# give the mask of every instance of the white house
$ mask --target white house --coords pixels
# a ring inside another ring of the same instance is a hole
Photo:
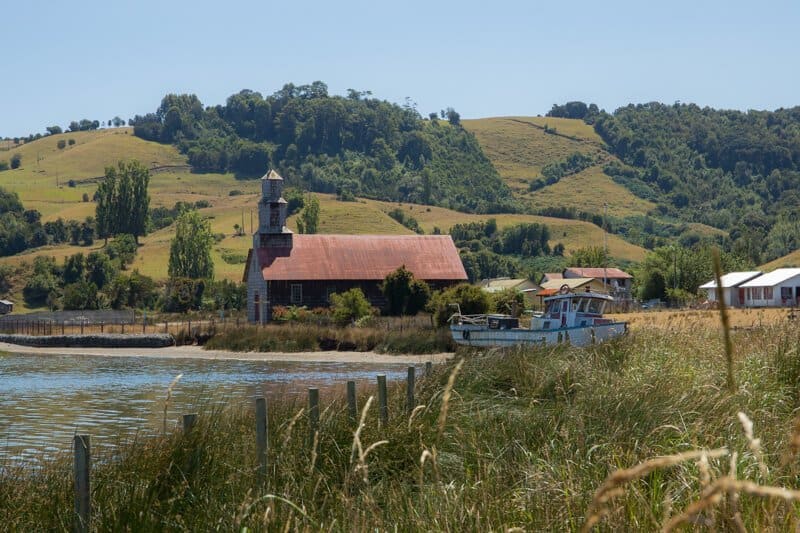
[[[744,289],[745,305],[749,307],[767,307],[796,306],[800,300],[800,268],[781,268],[757,277],[739,286]]]
[[[762,274],[762,271],[749,271],[745,272],[733,272],[726,274],[721,277],[721,283],[724,301],[725,305],[731,307],[741,307],[745,305],[745,289],[740,287],[742,284],[751,280]],[[717,288],[716,281],[714,280],[698,287],[707,291],[707,301],[712,302],[717,302]]]

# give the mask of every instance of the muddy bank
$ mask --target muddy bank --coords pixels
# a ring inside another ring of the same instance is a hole
[[[270,361],[301,362],[378,363],[419,364],[429,361],[442,362],[454,356],[450,353],[415,355],[403,355],[381,354],[373,352],[355,352],[323,351],[290,353],[272,352],[234,352],[219,350],[207,350],[197,346],[171,346],[160,348],[144,348],[126,347],[122,348],[74,347],[44,347],[24,346],[0,342],[0,351],[19,354],[92,356],[170,358],[185,358],[215,360]]]
[[[169,334],[124,334],[102,333],[100,334],[66,335],[46,335],[40,336],[13,334],[0,334],[0,342],[31,347],[55,347],[110,348],[161,348],[175,345],[175,339]]]

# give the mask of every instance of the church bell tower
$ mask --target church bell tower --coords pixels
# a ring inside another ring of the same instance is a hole
[[[282,196],[284,180],[275,170],[271,170],[261,178],[261,191],[262,195],[258,205],[259,221],[258,231],[254,236],[253,248],[292,248],[292,232],[286,227],[287,209],[287,202]]]

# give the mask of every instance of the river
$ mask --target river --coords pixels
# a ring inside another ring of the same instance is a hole
[[[91,434],[93,449],[113,446],[137,434],[155,434],[163,427],[165,398],[169,384],[179,375],[183,375],[173,389],[167,415],[168,425],[174,429],[182,414],[207,411],[216,405],[252,401],[255,396],[274,393],[303,394],[309,385],[322,388],[322,398],[345,390],[346,381],[352,379],[368,384],[375,383],[376,374],[385,373],[389,381],[405,378],[407,364],[384,363],[260,361],[115,356],[0,354],[0,463],[18,463],[35,464],[52,455],[69,450],[75,434]]]

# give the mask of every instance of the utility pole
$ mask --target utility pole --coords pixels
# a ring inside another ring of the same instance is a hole
[[[604,290],[607,294],[607,269],[608,255],[607,232],[607,203],[604,203],[603,229],[604,233],[604,247],[603,270],[604,277],[603,280]]]

